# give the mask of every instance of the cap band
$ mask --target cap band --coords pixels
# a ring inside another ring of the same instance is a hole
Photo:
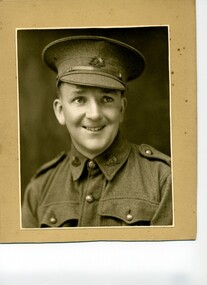
[[[88,66],[75,66],[71,67],[65,72],[61,75],[59,75],[59,77],[66,76],[64,75],[68,75],[72,72],[77,71],[89,71],[89,74],[91,70],[92,71],[96,73],[96,70],[98,74],[106,73],[110,75],[111,73],[111,75],[116,77],[120,79],[122,79],[122,74],[120,73],[118,73],[113,70],[104,68],[101,73],[99,68],[95,68],[91,66],[92,67]]]

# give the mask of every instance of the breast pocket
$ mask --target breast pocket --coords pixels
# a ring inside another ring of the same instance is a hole
[[[61,202],[63,203],[59,203],[49,204],[39,207],[38,211],[39,227],[72,227],[77,226],[78,222],[79,214],[78,215],[79,209],[79,204],[77,203]]]
[[[137,199],[130,199],[123,198],[119,199],[111,199],[100,201],[99,213],[100,217],[100,222],[101,226],[149,226],[152,219],[157,209],[159,204],[149,201]]]

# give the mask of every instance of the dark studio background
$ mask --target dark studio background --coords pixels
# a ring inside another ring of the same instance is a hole
[[[137,48],[145,57],[146,61],[146,67],[144,72],[141,77],[133,81],[128,84],[129,88],[126,93],[128,104],[125,116],[125,120],[122,126],[122,130],[125,135],[130,141],[138,144],[145,143],[149,144],[170,156],[170,122],[169,99],[169,77],[168,54],[168,31],[167,27],[144,27],[142,28],[108,28],[86,29],[31,30],[18,30],[17,35],[18,61],[19,99],[20,129],[20,151],[21,173],[21,180],[22,198],[26,186],[31,177],[42,164],[53,158],[59,153],[64,150],[68,150],[70,146],[70,138],[65,127],[60,126],[57,121],[53,112],[52,104],[56,94],[55,80],[56,74],[50,70],[42,60],[41,55],[43,48],[50,42],[59,38],[74,35],[83,35],[89,34],[106,36],[112,38],[122,41]]]

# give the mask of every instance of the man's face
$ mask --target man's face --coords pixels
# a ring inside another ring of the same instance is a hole
[[[60,97],[54,101],[54,110],[58,120],[61,125],[66,125],[71,137],[71,139],[76,149],[85,156],[91,159],[97,156],[106,150],[113,142],[118,132],[120,123],[123,119],[124,112],[126,104],[126,98],[121,96],[121,92],[119,91],[104,89],[100,88],[61,83],[60,90]]]

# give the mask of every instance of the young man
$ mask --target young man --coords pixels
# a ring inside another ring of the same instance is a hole
[[[103,37],[91,36],[67,37],[53,42],[46,47],[43,52],[43,58],[47,65],[57,73],[57,89],[58,97],[54,102],[54,111],[59,123],[66,126],[71,137],[71,148],[69,153],[64,153],[41,168],[32,179],[26,190],[22,211],[23,227],[77,227],[124,226],[172,225],[172,198],[171,181],[170,158],[147,145],[138,146],[130,143],[123,137],[119,130],[119,126],[123,119],[126,106],[126,100],[124,93],[128,81],[137,78],[143,71],[145,64],[144,58],[136,49],[121,42]]]

